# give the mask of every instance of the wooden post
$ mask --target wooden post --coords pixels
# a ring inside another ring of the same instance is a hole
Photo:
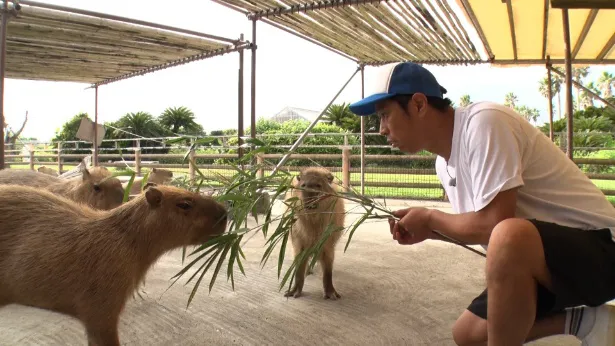
[[[135,148],[135,168],[136,174],[137,176],[141,176],[141,148],[139,147],[137,148]]]
[[[264,178],[264,168],[262,167],[264,160],[262,152],[256,155],[257,162],[257,166],[259,166],[259,168],[257,174],[257,178],[260,179]]]
[[[550,131],[549,133],[550,135],[550,140],[553,141],[553,104],[552,83],[552,76],[551,69],[550,56],[547,56],[547,62],[548,84],[548,103]]]
[[[343,163],[342,161],[343,182],[343,186],[346,192],[350,190],[350,160],[351,150],[348,148],[344,148],[342,153],[342,157]]]
[[[29,162],[30,170],[34,170],[34,164],[35,150],[31,149],[29,152]]]
[[[58,170],[58,174],[62,174],[63,173],[63,169],[62,154],[61,155],[62,149],[62,142],[58,142],[57,145],[58,145],[57,154],[57,160]]]

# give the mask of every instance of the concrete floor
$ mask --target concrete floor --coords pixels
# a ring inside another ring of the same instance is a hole
[[[175,251],[164,256],[148,274],[144,297],[130,300],[121,318],[120,337],[123,345],[392,345],[454,345],[450,332],[453,322],[468,304],[484,287],[484,258],[455,245],[429,241],[411,247],[399,246],[391,239],[386,221],[363,223],[356,232],[348,251],[344,254],[345,236],[337,250],[333,281],[342,298],[337,301],[323,300],[320,269],[307,278],[303,297],[286,299],[278,288],[280,282],[277,277],[277,252],[272,255],[266,267],[261,269],[259,265],[264,249],[264,240],[260,234],[252,238],[243,248],[248,260],[244,264],[247,278],[237,270],[234,293],[223,269],[212,291],[208,294],[209,274],[205,277],[190,307],[185,308],[193,283],[183,285],[190,275],[185,276],[169,289],[169,279],[181,269],[181,251]],[[87,345],[84,329],[78,321],[62,315],[29,307],[11,305],[0,309],[0,345]],[[581,343],[570,337],[554,337],[531,344],[571,346]],[[394,206],[388,201],[389,208],[395,209],[405,206],[425,205],[447,210],[448,204],[398,201]],[[288,248],[283,271],[290,265],[292,253]],[[348,216],[349,222],[358,216]]]

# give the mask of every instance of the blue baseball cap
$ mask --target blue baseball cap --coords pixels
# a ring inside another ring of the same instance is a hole
[[[376,111],[376,104],[379,102],[397,95],[408,94],[421,93],[425,95],[442,98],[447,90],[440,85],[432,73],[420,65],[410,62],[402,62],[383,66],[379,72],[375,84],[373,85],[374,91],[371,95],[361,100],[350,105],[349,107],[352,112],[360,116],[373,115]]]

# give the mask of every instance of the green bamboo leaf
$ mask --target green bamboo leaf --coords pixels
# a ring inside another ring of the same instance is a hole
[[[178,143],[182,143],[187,140],[189,140],[189,138],[185,137],[182,136],[182,137],[170,139],[164,140],[162,141],[166,144],[164,145],[170,145]]]
[[[188,271],[193,265],[197,263],[203,258],[218,248],[216,247],[211,247],[211,248],[201,254],[195,259],[171,278],[172,279],[177,279],[174,281],[176,281]]]
[[[289,236],[289,232],[286,232],[283,237],[282,243],[280,251],[280,255],[278,261],[278,279],[279,279],[283,262],[287,243]]]
[[[209,145],[213,143],[217,139],[214,137],[205,137],[203,138],[198,139],[194,142],[195,144],[196,145]]]
[[[144,175],[141,182],[141,186],[140,190],[143,191],[148,181],[150,173],[150,171],[147,171]]]
[[[198,280],[195,284],[192,290],[188,300],[187,306],[188,308],[190,304],[196,293],[205,274],[215,259],[222,249],[220,247],[217,252],[207,261],[202,265],[206,267],[201,271],[201,274]],[[195,274],[199,272],[198,270]]]
[[[365,214],[355,222],[352,229],[350,230],[348,239],[344,249],[345,253],[349,245],[353,235],[356,230],[369,216],[374,209],[373,205],[369,212]]]
[[[128,183],[124,191],[123,201],[124,203],[128,201],[129,199],[131,189],[134,182],[135,176],[134,174],[133,174],[128,182]]]
[[[233,244],[229,243],[224,247],[222,254],[219,258],[218,262],[211,279],[209,286],[209,291],[210,293],[212,289],[217,277],[221,267],[223,263],[226,258],[226,256],[232,245]]]

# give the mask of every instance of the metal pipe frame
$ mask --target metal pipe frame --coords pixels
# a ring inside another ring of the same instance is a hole
[[[153,28],[191,35],[212,40],[235,44],[239,43],[239,41],[215,35],[198,32],[146,21],[102,13],[63,6],[44,3],[36,1],[26,0],[20,0],[18,4],[54,10],[95,17],[137,25],[145,26]],[[12,0],[8,0],[14,3],[16,2]]]
[[[573,157],[573,106],[572,89],[572,66],[570,34],[568,9],[562,9],[562,15],[564,36],[565,48],[565,69],[566,73],[565,77],[566,85],[566,107],[568,115],[567,122],[567,155],[572,161]]]
[[[93,87],[108,84],[138,76],[172,67],[181,65],[196,61],[218,56],[237,51],[242,51],[251,47],[251,42],[243,42],[235,46],[231,46],[211,51],[206,52],[188,57],[182,58],[169,62],[154,66],[141,70],[129,73],[91,84]]]
[[[360,120],[360,127],[361,137],[360,139],[361,143],[360,154],[361,158],[360,163],[360,187],[361,195],[365,195],[365,117],[361,115]],[[365,79],[364,70],[365,66],[361,65],[360,67],[361,73],[361,99],[365,98]]]
[[[244,72],[243,68],[244,64],[244,49],[239,50],[239,58],[238,81],[238,157],[241,158],[243,157],[243,149],[241,146],[243,145],[244,129],[244,113],[243,115],[244,107],[244,99],[243,95],[244,89]],[[241,36],[241,40],[243,40],[243,33]]]
[[[0,10],[1,17],[0,22],[0,170],[5,168],[5,146],[4,139],[5,141],[4,126],[5,122],[4,111],[4,87],[6,63],[6,36],[8,19],[9,13],[7,0],[2,0],[2,7]]]
[[[611,103],[590,89],[578,82],[573,79],[572,84],[582,89],[590,94],[595,98],[599,100],[605,104],[606,106],[611,108],[615,111],[615,105]],[[556,69],[550,68],[551,71],[565,78],[566,76]]]
[[[551,65],[549,61],[546,65],[548,81],[548,97],[549,123],[550,125],[549,130],[550,128],[549,136],[551,141],[553,141],[553,102],[552,97],[553,99],[552,88],[552,80]],[[549,59],[548,55],[546,59]]]
[[[257,20],[252,20],[252,35],[251,58],[251,138],[254,139],[256,138],[256,107],[255,109],[256,101],[256,52],[257,48],[256,41],[256,32]]]
[[[306,129],[292,146],[287,154],[285,154],[274,168],[271,173],[272,175],[276,173],[288,160],[292,154],[303,141],[312,129],[326,112],[331,105],[344,90],[354,77],[361,69],[357,68],[351,76],[338,92],[331,100],[323,109],[317,118],[312,121],[312,122]]]
[[[94,149],[93,158],[93,165],[96,166],[98,165],[98,156],[99,152],[98,145],[98,135],[97,131],[98,125],[98,86],[94,86],[95,96],[95,106],[94,133],[94,138],[93,145]]]
[[[304,4],[293,5],[289,8],[281,7],[268,9],[250,13],[246,16],[251,20],[256,19],[266,18],[274,16],[279,16],[287,14],[300,13],[300,12],[305,13],[311,11],[330,8],[342,7],[356,5],[378,3],[383,1],[387,2],[389,0],[329,0],[325,1],[316,1]]]
[[[504,59],[502,60],[496,60],[489,62],[482,62],[485,63],[489,63],[493,65],[540,65],[544,66],[548,61],[545,59],[520,59],[516,60]],[[572,61],[573,64],[594,65],[608,65],[615,64],[615,59],[607,59],[603,60],[595,59],[576,59]],[[566,59],[555,59],[551,58],[550,60],[551,64],[558,65],[566,63]]]

